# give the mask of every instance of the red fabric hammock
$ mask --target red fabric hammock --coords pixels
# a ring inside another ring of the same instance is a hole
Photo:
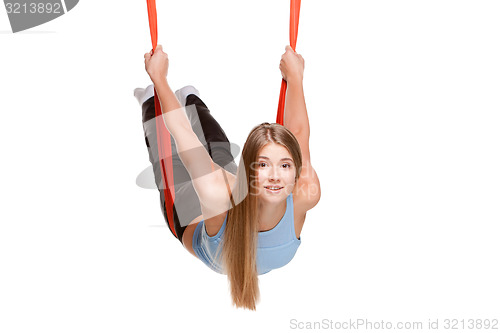
[[[290,45],[295,52],[297,39],[301,0],[291,0],[290,5],[290,24],[289,33]],[[282,125],[284,124],[284,112],[285,100],[287,87],[287,83],[283,78],[282,80],[277,113],[276,122]]]
[[[160,102],[155,88],[154,103],[155,101],[155,114],[157,134],[157,141],[159,152],[159,156],[161,168],[163,185],[162,188],[164,192],[165,201],[167,216],[169,227],[173,234],[178,238],[174,225],[173,211],[173,207],[175,199],[175,191],[173,175],[171,145],[170,134],[163,121]],[[155,0],[147,0],[148,15],[152,45],[153,53],[157,46],[157,17]]]
[[[161,168],[164,194],[169,228],[177,238],[178,236],[174,228],[173,211],[173,207],[175,199],[175,191],[173,175],[171,145],[170,134],[163,121],[161,107],[156,90],[154,98],[155,104],[155,114],[157,133],[157,138]],[[295,51],[297,39],[301,0],[290,0],[290,22],[289,35],[291,48]],[[147,0],[148,15],[152,45],[152,52],[156,49],[158,37],[156,5],[155,0]],[[282,79],[278,106],[276,123],[284,125],[284,110],[287,85],[286,81]]]

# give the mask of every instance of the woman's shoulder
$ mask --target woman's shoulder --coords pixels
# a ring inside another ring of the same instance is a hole
[[[293,194],[294,210],[304,213],[313,208],[319,202],[321,195],[321,189],[319,179],[314,169],[310,163],[308,163],[303,166],[301,171],[300,176],[293,190]]]
[[[217,172],[212,175],[212,179],[206,183],[210,183],[210,193],[206,193],[205,200],[200,200],[201,208],[205,223],[207,234],[211,237],[217,234],[221,228],[227,215],[228,211],[231,207],[231,192],[236,180],[236,176],[229,172],[221,168],[222,172]]]
[[[227,217],[228,212],[227,211],[223,213],[216,216],[211,217],[204,220],[205,231],[208,237],[210,238],[214,238],[219,235],[220,235],[221,230]]]

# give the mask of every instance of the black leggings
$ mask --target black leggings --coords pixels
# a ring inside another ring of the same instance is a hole
[[[231,145],[225,133],[219,124],[212,116],[209,110],[202,100],[192,93],[186,100],[186,113],[195,132],[214,162],[231,173],[236,174],[237,166],[234,159],[237,154],[237,146]],[[177,234],[178,239],[182,244],[182,236],[188,224],[197,217],[202,215],[199,199],[190,180],[189,175],[178,155],[174,140],[171,135],[172,162],[175,190],[175,198],[173,212],[175,233],[169,228],[173,235]],[[160,194],[160,202],[165,221],[169,227],[164,194],[162,187],[162,177],[158,151],[155,118],[155,111],[154,96],[142,104],[143,118],[143,125],[146,144],[148,148],[150,162],[152,163],[156,184]]]

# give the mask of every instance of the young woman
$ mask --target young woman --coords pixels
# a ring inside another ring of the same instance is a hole
[[[168,57],[159,44],[154,53],[144,54],[146,70],[154,84],[144,89],[136,89],[135,94],[142,106],[145,135],[158,189],[162,186],[156,135],[153,89],[157,90],[162,110],[162,117],[165,125],[171,134],[175,188],[174,221],[176,235],[187,250],[213,270],[228,276],[234,306],[254,309],[259,297],[258,276],[285,265],[292,259],[301,242],[300,235],[307,212],[316,205],[320,198],[320,183],[310,161],[309,142],[309,124],[302,85],[304,66],[304,59],[288,45],[281,59],[280,68],[283,77],[287,82],[284,125],[263,123],[253,129],[248,136],[242,151],[239,166],[235,164],[229,141],[221,128],[199,96],[199,92],[192,86],[183,87],[174,94],[167,81]],[[165,198],[160,190],[161,206],[166,220]]]

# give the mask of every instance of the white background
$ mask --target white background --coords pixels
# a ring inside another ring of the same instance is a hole
[[[160,208],[158,191],[139,188],[134,179],[149,163],[141,122],[141,110],[133,95],[133,89],[151,84],[144,68],[143,55],[151,49],[146,1],[82,1],[63,17],[23,32],[12,34],[5,9],[0,6],[0,136],[1,140],[0,323],[1,332],[280,332],[297,331],[289,321],[311,322],[324,320],[419,321],[437,320],[500,317],[499,225],[500,219],[500,95],[500,5],[499,1],[316,1],[302,2],[297,50],[305,59],[304,87],[311,129],[311,157],[322,184],[322,201],[308,214],[302,234],[302,244],[293,261],[285,267],[260,277],[261,299],[256,312],[232,308],[225,276],[213,272],[183,248],[166,227]],[[169,80],[173,88],[194,84],[230,139],[241,147],[249,131],[258,123],[275,120],[281,77],[278,64],[288,40],[289,1],[217,1],[187,0],[183,1],[158,1],[159,40],[170,59]]]

